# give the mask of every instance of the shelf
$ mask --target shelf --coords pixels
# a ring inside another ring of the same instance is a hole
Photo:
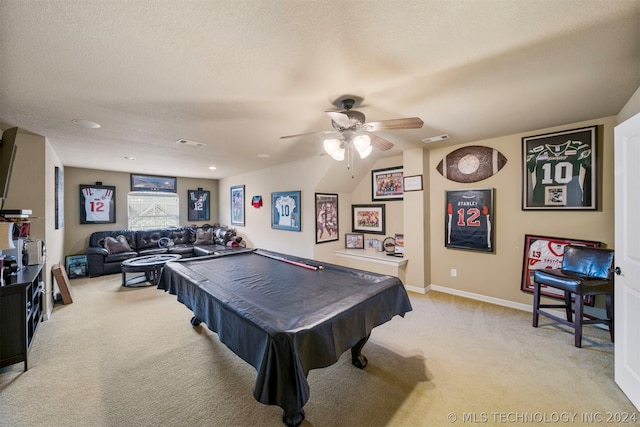
[[[401,258],[387,255],[386,252],[381,252],[365,249],[342,249],[344,250],[335,251],[335,256],[370,262],[385,265],[397,267],[403,266],[407,263],[408,259],[406,256]]]

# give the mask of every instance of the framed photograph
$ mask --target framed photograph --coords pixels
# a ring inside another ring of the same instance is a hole
[[[188,221],[206,221],[210,220],[210,192],[200,188],[196,190],[188,190]]]
[[[494,213],[494,189],[471,189],[469,190],[445,190],[445,247],[490,252],[494,251]]]
[[[55,203],[54,207],[55,215],[55,229],[59,229],[63,228],[64,224],[64,188],[63,169],[56,166],[54,171],[55,177]]]
[[[232,186],[230,190],[231,216],[231,225],[240,226],[245,226],[245,185],[238,185],[236,186]]]
[[[352,205],[352,232],[362,232],[372,234],[385,234],[385,204],[371,204],[369,205]]]
[[[393,167],[384,169],[372,170],[372,201],[401,200],[403,199],[403,167]]]
[[[338,194],[315,193],[315,205],[316,227],[316,243],[321,243],[339,240],[338,211]]]
[[[423,175],[416,175],[414,176],[407,176],[403,178],[403,192],[416,191],[423,191]]]
[[[81,277],[88,277],[88,264],[86,255],[74,255],[72,256],[67,256],[65,260],[65,265],[67,273],[67,277],[71,279]]]
[[[116,218],[115,191],[115,186],[93,185],[80,185],[80,224],[116,223]]]
[[[364,234],[360,233],[345,233],[345,249],[364,249]]]
[[[521,291],[534,293],[533,271],[540,269],[561,269],[564,253],[565,246],[570,245],[580,245],[594,247],[601,247],[601,242],[592,241],[530,235],[525,235],[524,249],[523,272],[521,287]],[[557,299],[564,300],[564,292],[558,289],[541,286],[541,295]],[[585,305],[594,306],[594,297],[591,296],[585,299]]]
[[[272,228],[293,231],[301,231],[301,191],[291,191],[289,192],[277,192],[271,193],[272,219]]]
[[[597,125],[582,128],[522,138],[522,210],[597,210]]]
[[[131,174],[131,191],[160,192],[168,192],[175,193],[177,190],[177,179],[174,177],[141,175]]]

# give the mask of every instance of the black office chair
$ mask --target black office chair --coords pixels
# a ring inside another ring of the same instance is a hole
[[[581,347],[582,337],[582,328],[584,324],[604,324],[608,325],[612,343],[614,341],[613,284],[613,267],[614,251],[610,249],[567,245],[565,249],[561,270],[534,270],[533,327],[537,327],[539,315],[543,315],[556,321],[574,328],[575,340],[575,347]],[[598,295],[604,293],[606,300],[606,319],[601,318],[585,319],[583,313],[584,297]],[[564,290],[564,304],[540,304],[541,293],[539,289],[542,285]],[[565,308],[567,320],[540,309],[543,308]],[[572,310],[571,294],[575,295],[574,310]]]

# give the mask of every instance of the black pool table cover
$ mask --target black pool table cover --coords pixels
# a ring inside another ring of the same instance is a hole
[[[412,308],[404,286],[398,278],[324,263],[322,269],[312,270],[266,257],[275,256],[315,265],[322,264],[315,261],[262,250],[248,250],[231,254],[188,259],[167,263],[163,270],[158,288],[173,294],[217,335],[226,346],[258,371],[253,395],[260,403],[280,406],[286,413],[300,411],[309,399],[309,387],[307,376],[309,370],[328,366],[336,362],[345,351],[369,336],[373,328],[386,322],[396,315],[404,316]]]

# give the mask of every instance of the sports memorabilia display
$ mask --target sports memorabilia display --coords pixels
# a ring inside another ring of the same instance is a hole
[[[338,213],[338,194],[331,194],[315,193],[316,221],[316,243],[322,243],[332,241],[339,240]]]
[[[403,167],[393,167],[376,170],[372,170],[372,201],[385,200],[403,200]]]
[[[492,224],[493,218],[493,189],[474,189],[470,190],[461,190],[445,191],[445,247],[476,250],[490,252],[494,250],[493,239],[494,232]]]
[[[301,217],[300,213],[301,203],[300,199],[301,195],[301,191],[292,191],[290,192],[277,192],[271,193],[272,199],[272,228],[294,231],[301,231]]]
[[[115,186],[91,185],[80,185],[80,207],[81,211],[80,220],[80,224],[112,223],[116,223],[115,214]]]
[[[521,286],[522,291],[533,293],[534,288],[533,275],[533,270],[544,269],[560,269],[562,265],[564,250],[567,245],[578,245],[596,247],[600,247],[601,243],[596,241],[576,240],[572,239],[529,235],[525,235],[524,251],[523,274]],[[550,288],[546,286],[541,286],[541,295],[557,299],[564,299],[564,292],[556,288]],[[594,300],[592,295],[585,300],[585,305],[594,306]]]
[[[245,185],[238,185],[236,186],[232,186],[230,190],[231,218],[231,225],[238,226],[245,226]]]
[[[596,145],[597,126],[582,128],[522,138],[523,164],[523,189],[522,206],[523,210],[532,209],[574,209],[593,210],[597,208],[596,193]]]
[[[507,161],[506,157],[497,150],[483,146],[467,146],[455,150],[444,157],[438,164],[436,168],[439,173],[444,177],[452,181],[463,183],[471,183],[483,180],[492,176],[498,172],[506,165]]]
[[[210,191],[205,191],[200,188],[197,190],[188,190],[188,221],[205,221],[210,220]]]

